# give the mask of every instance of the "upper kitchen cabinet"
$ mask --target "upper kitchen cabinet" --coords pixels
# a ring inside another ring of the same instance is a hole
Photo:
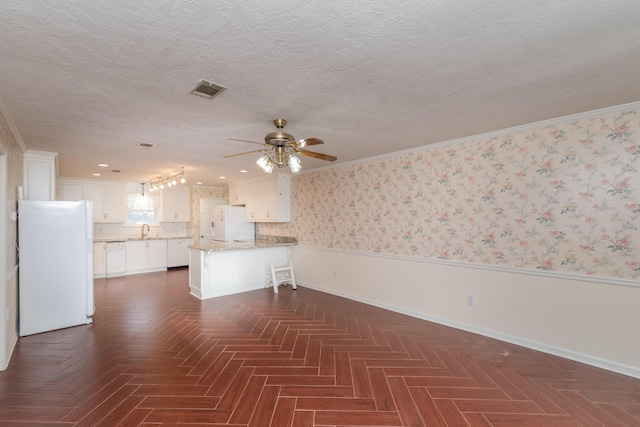
[[[230,188],[230,203],[234,205],[233,196],[237,194],[245,198],[247,221],[254,222],[290,222],[290,175],[284,174],[275,174],[244,182]],[[232,188],[238,189],[232,192]]]
[[[125,218],[125,209],[124,205],[125,193],[125,189],[124,185],[105,184],[90,184],[86,186],[87,200],[93,201],[94,207],[94,222],[124,222]]]
[[[245,185],[235,185],[229,187],[229,205],[246,205],[248,185],[244,184]]]
[[[103,183],[96,181],[89,181],[59,180],[59,186],[60,200],[88,200],[93,202],[94,222],[115,223],[125,221],[125,184]]]
[[[24,193],[22,196],[27,200],[38,200],[42,201],[55,200],[56,161],[57,153],[32,150],[28,150],[23,154],[24,172]]]
[[[163,211],[162,222],[189,222],[190,202],[190,191],[188,187],[176,187],[174,188],[166,188],[163,190],[162,213]]]

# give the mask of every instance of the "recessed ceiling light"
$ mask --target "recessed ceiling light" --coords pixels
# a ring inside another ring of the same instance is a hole
[[[240,173],[246,173],[249,171],[245,170],[240,170]]]
[[[108,164],[104,164],[102,163],[97,165],[100,167],[109,167],[109,166]]]
[[[96,176],[101,176],[101,174],[99,173],[94,173],[91,175]]]
[[[197,185],[201,185],[204,183],[200,182],[196,182]]]
[[[224,176],[219,176],[219,179],[226,179],[226,177]]]

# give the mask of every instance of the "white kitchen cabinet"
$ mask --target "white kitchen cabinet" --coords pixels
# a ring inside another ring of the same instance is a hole
[[[167,266],[167,240],[135,240],[126,242],[126,275],[166,270]]]
[[[93,278],[106,278],[106,242],[101,242],[99,243],[93,243]]]
[[[167,240],[167,268],[175,267],[188,266],[189,262],[189,251],[188,247],[191,243],[191,238],[187,239],[171,239]]]
[[[65,201],[69,201],[86,200],[86,197],[84,193],[84,184],[77,182],[70,182],[60,181],[59,188],[59,199]]]
[[[148,247],[148,255],[147,261],[149,269],[157,269],[162,270],[167,268],[167,240],[151,240],[147,241]]]
[[[148,251],[147,246],[148,241],[126,241],[126,270],[128,275],[132,272],[140,270],[145,270],[147,267],[147,255]]]
[[[229,186],[229,205],[246,205],[247,196],[248,184],[241,184],[239,185]]]
[[[246,208],[247,221],[254,222],[290,222],[290,175],[284,174],[278,174],[248,183],[246,190],[247,197]]]
[[[163,190],[163,198],[162,205],[163,217],[162,222],[189,222],[190,203],[189,196],[189,187],[178,187],[176,188],[167,188]]]
[[[110,223],[125,222],[125,184],[102,183],[95,181],[89,181],[59,180],[59,199],[71,201],[78,200],[88,200],[93,202],[93,216],[94,222]]]
[[[92,201],[94,206],[94,222],[124,222],[125,218],[125,208],[124,204],[125,200],[125,189],[124,185],[110,184],[87,184],[85,188],[86,194],[86,199]]]
[[[46,201],[55,200],[56,158],[58,153],[33,150],[28,150],[23,154],[24,190],[24,198],[27,200],[35,200]]]

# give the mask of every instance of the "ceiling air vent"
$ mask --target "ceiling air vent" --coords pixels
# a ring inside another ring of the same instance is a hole
[[[210,82],[202,80],[196,87],[192,89],[190,93],[196,95],[211,99],[226,89],[226,87]]]
[[[137,147],[148,149],[152,148],[156,145],[155,144],[144,142],[139,142],[137,145]]]

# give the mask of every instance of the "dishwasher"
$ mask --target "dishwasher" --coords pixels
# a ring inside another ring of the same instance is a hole
[[[109,241],[106,245],[106,276],[111,277],[124,276],[126,273],[126,245],[125,241]]]

